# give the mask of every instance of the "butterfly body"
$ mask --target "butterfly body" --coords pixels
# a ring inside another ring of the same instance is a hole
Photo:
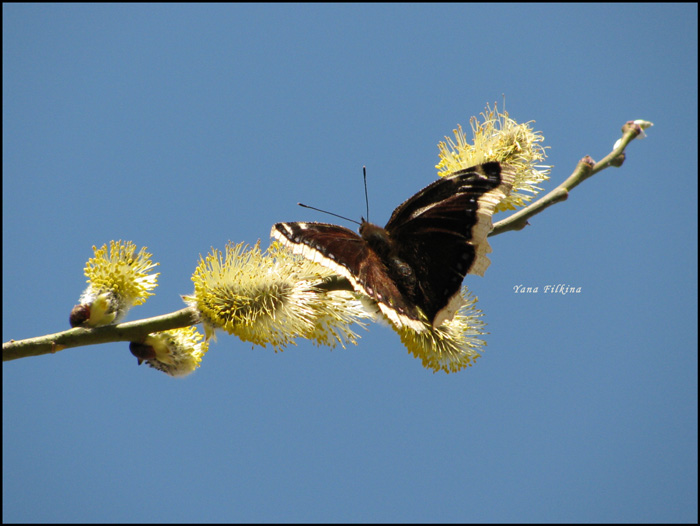
[[[467,272],[483,275],[489,263],[486,253],[490,252],[486,237],[492,228],[491,217],[496,205],[509,193],[513,176],[503,171],[498,163],[492,162],[463,170],[434,182],[397,207],[384,228],[362,220],[359,234],[338,225],[311,222],[279,223],[273,226],[271,235],[297,253],[330,268],[350,281],[354,289],[373,298],[383,313],[398,327],[406,326],[418,331],[437,326],[452,317],[461,304],[460,287]]]

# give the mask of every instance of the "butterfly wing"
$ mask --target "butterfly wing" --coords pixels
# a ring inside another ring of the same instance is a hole
[[[417,321],[421,312],[399,290],[379,257],[358,234],[346,228],[336,225],[311,222],[295,222],[293,223],[277,223],[272,227],[271,236],[290,248],[293,252],[330,269],[347,279],[355,289],[374,299],[385,314],[398,326],[409,324],[420,330],[424,327]]]
[[[433,183],[422,190],[397,207],[385,227],[393,242],[399,259],[407,263],[414,271],[418,289],[415,294],[416,301],[435,327],[450,318],[460,306],[459,293],[464,276],[469,272],[482,276],[490,262],[486,256],[491,250],[486,238],[492,227],[491,217],[497,204],[508,194],[512,185],[512,175],[495,161],[463,170]]]

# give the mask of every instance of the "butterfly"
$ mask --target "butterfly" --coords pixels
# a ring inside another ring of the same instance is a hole
[[[272,228],[270,235],[297,254],[327,267],[348,280],[354,289],[372,298],[386,317],[399,328],[408,327],[416,331],[428,330],[452,318],[463,302],[460,292],[462,281],[467,273],[483,275],[490,263],[486,254],[492,251],[486,239],[492,228],[491,218],[497,204],[509,194],[513,181],[512,172],[497,162],[488,162],[459,171],[438,180],[421,190],[396,208],[384,228],[362,219],[358,234],[342,226],[312,222],[277,223]]]

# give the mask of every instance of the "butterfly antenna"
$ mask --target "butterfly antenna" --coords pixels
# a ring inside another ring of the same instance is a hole
[[[352,219],[348,218],[344,216],[327,211],[301,203],[297,203],[298,205],[302,207],[307,208],[314,210],[334,216],[360,225],[361,223]]]
[[[368,196],[367,185],[366,168],[367,167],[363,166],[363,172],[364,184],[366,203],[366,220],[369,221],[369,213]]]

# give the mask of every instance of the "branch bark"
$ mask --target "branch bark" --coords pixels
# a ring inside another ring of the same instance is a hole
[[[190,326],[199,322],[198,316],[195,310],[191,308],[186,308],[172,313],[155,317],[112,325],[94,328],[75,328],[57,333],[21,340],[12,340],[3,344],[3,362],[25,357],[51,354],[69,348],[81,346],[120,341],[131,342],[140,342],[150,333]]]

